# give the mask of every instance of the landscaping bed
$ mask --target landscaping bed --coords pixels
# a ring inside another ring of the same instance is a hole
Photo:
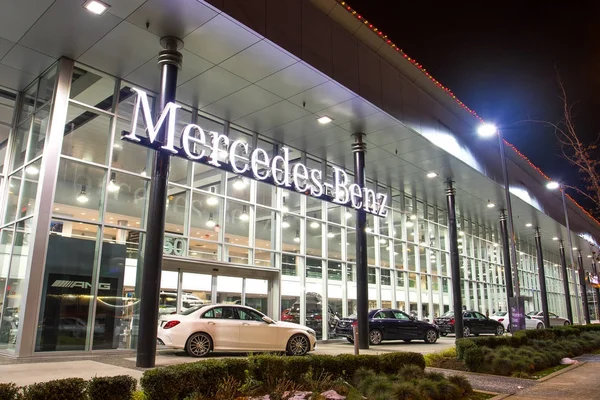
[[[573,326],[550,329],[519,331],[512,336],[467,338],[458,340],[456,350],[449,349],[439,353],[425,355],[427,366],[508,376],[527,378],[540,377],[543,371],[559,366],[563,358],[569,358],[596,351],[600,348],[600,325],[586,325],[584,326]]]

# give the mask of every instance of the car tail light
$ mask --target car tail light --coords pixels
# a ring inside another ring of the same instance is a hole
[[[455,323],[455,319],[453,318],[449,320],[449,324],[454,324]]]
[[[320,315],[315,315],[314,318],[316,320],[320,320],[318,321],[322,320],[322,316]]]
[[[504,320],[504,318],[500,318],[499,317],[498,322],[503,322]]]
[[[358,321],[356,320],[352,322],[352,326],[358,326]]]
[[[163,329],[169,329],[174,327],[181,323],[179,322],[181,321],[171,320],[173,321],[168,321],[163,327]]]

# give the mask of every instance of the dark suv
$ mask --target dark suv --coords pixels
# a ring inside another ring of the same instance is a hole
[[[471,335],[477,336],[480,334],[491,334],[500,335],[504,334],[504,328],[502,323],[489,318],[479,312],[470,310],[465,310],[463,313],[463,333],[465,338]],[[455,320],[453,311],[448,311],[440,317],[434,318],[434,322],[439,328],[441,336],[445,336],[449,333],[455,333]]]
[[[319,338],[322,332],[322,303],[319,301],[310,301],[311,299],[307,297],[306,308],[306,321],[305,325],[315,330]],[[329,305],[328,310],[329,335],[333,338],[334,331],[338,324],[339,318]],[[300,303],[296,301],[289,310],[289,317],[288,321],[296,323],[300,323]]]

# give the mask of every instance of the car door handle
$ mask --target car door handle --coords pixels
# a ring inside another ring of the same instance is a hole
[[[241,324],[244,326],[250,326],[250,324],[249,323],[245,323],[245,322]]]
[[[209,325],[215,325],[215,322],[210,321],[206,323]]]

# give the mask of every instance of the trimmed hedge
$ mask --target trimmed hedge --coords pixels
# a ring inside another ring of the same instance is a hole
[[[400,352],[375,356],[371,355],[341,355],[335,356],[317,355],[302,357],[287,357],[268,355],[251,356],[246,359],[230,358],[216,360],[211,359],[189,364],[177,365],[153,369],[145,372],[140,382],[148,400],[180,400],[192,394],[199,394],[209,397],[214,396],[220,383],[225,378],[230,377],[242,383],[250,381],[261,382],[273,381],[284,378],[292,380],[300,379],[302,375],[310,371],[317,376],[323,373],[330,375],[332,379],[342,378],[349,380],[360,367],[372,370],[376,373],[396,373],[403,367],[409,365],[418,366],[422,371],[425,367],[425,360],[421,354],[415,353]]]
[[[508,375],[517,373],[528,374],[558,365],[563,357],[572,357],[596,350],[600,348],[600,325],[588,325],[584,326],[573,326],[550,329],[522,331],[517,332],[513,337],[486,337],[458,339],[457,344],[457,357],[464,361],[468,369],[475,372],[490,373],[501,375]]]
[[[12,383],[6,384],[0,384],[0,400],[80,400],[84,399],[95,400],[128,400],[132,398],[137,383],[136,379],[129,376],[121,375],[121,376],[94,378],[90,381],[86,381],[80,378],[72,378],[55,380],[47,382],[37,383],[23,387],[19,387]]]

